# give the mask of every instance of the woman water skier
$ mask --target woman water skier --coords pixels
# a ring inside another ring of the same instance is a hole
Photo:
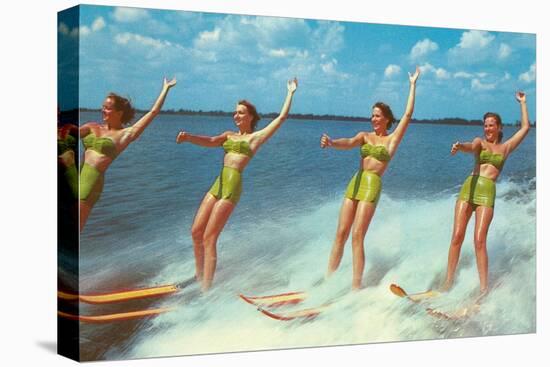
[[[134,124],[129,127],[124,127],[134,116],[135,112],[130,103],[127,99],[112,93],[105,98],[102,108],[102,115],[103,123],[89,122],[80,127],[80,135],[85,149],[80,174],[80,232],[84,228],[90,213],[102,193],[104,181],[104,173],[118,155],[124,151],[130,143],[136,140],[159,113],[163,105],[168,92],[176,83],[176,78],[169,81],[165,77],[162,89],[156,101],[150,110]]]
[[[360,132],[352,138],[342,138],[333,140],[325,133],[321,138],[321,148],[331,147],[336,149],[345,150],[360,147],[361,159],[361,167],[348,184],[343,203],[341,207],[336,235],[330,255],[327,273],[327,277],[336,271],[342,259],[345,244],[353,225],[352,240],[352,250],[353,268],[352,289],[357,290],[361,288],[365,261],[364,248],[364,239],[371,220],[375,211],[382,187],[382,177],[391,159],[395,154],[409,124],[414,110],[416,83],[421,71],[417,67],[415,73],[409,76],[410,88],[405,112],[393,133],[387,133],[395,119],[389,106],[381,102],[377,102],[372,109],[371,122],[374,132]]]
[[[68,201],[76,203],[76,199],[78,196],[78,171],[76,167],[77,165],[78,135],[79,131],[78,126],[73,123],[61,123],[61,113],[58,107],[58,121],[57,138],[58,160],[58,178],[60,185],[58,185],[58,190],[65,186],[69,189],[64,191],[70,191],[74,200],[70,199]],[[63,200],[67,201],[68,196],[63,195]],[[60,184],[63,180],[64,184]],[[60,180],[62,176],[64,179]]]
[[[456,142],[452,145],[451,154],[454,155],[459,151],[473,154],[475,158],[475,165],[471,174],[464,183],[461,189],[456,203],[453,230],[448,257],[447,275],[442,290],[447,291],[452,287],[463,241],[468,223],[473,212],[475,212],[474,240],[476,259],[480,282],[480,296],[486,295],[488,288],[488,260],[486,243],[489,226],[493,217],[496,192],[495,182],[500,174],[506,159],[521,143],[529,131],[529,123],[526,102],[526,95],[522,92],[516,92],[516,100],[520,103],[521,115],[521,128],[509,139],[502,144],[502,121],[498,114],[489,112],[484,115],[484,139],[476,138],[471,142],[464,143]]]
[[[254,130],[260,118],[253,104],[243,99],[237,103],[233,118],[238,131],[228,131],[216,136],[200,136],[181,131],[176,138],[177,143],[187,142],[206,147],[223,147],[225,152],[222,171],[204,197],[197,211],[192,225],[191,232],[194,248],[196,271],[195,277],[201,284],[202,291],[206,291],[211,287],[216,269],[217,255],[217,241],[220,234],[239,200],[242,189],[241,174],[256,152],[277,130],[287,118],[291,105],[292,99],[298,85],[297,79],[293,79],[287,82],[287,94],[279,116],[258,132]]]

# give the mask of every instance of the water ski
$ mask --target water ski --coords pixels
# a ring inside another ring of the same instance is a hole
[[[58,291],[58,298],[69,301],[76,301],[93,304],[102,304],[119,302],[152,297],[157,297],[172,294],[186,287],[194,282],[195,278],[193,277],[185,281],[177,284],[164,285],[140,289],[122,290],[107,293],[97,294],[77,294],[60,291]]]
[[[286,305],[291,305],[300,303],[304,301],[307,297],[307,292],[290,292],[286,293],[264,296],[246,296],[242,294],[239,294],[239,297],[246,302],[253,305],[257,307],[266,308],[272,308],[281,306]]]
[[[307,321],[311,320],[315,318],[322,312],[329,308],[331,304],[327,304],[320,306],[296,311],[292,311],[283,313],[279,313],[261,308],[257,308],[261,313],[273,319],[281,321],[287,321],[296,320]]]
[[[390,291],[397,296],[402,298],[406,298],[415,303],[417,303],[425,300],[436,297],[440,295],[440,293],[436,291],[430,290],[423,292],[412,294],[408,294],[403,288],[396,284],[390,284]]]
[[[175,308],[158,308],[156,309],[143,310],[120,313],[109,314],[101,315],[76,315],[59,311],[58,310],[58,315],[64,318],[72,320],[76,320],[81,322],[92,323],[103,323],[117,321],[121,321],[139,318],[149,317],[156,316],[163,313],[173,310]]]
[[[452,312],[446,312],[440,311],[436,309],[428,308],[427,311],[429,314],[437,318],[448,320],[452,320],[454,321],[466,319],[476,314],[480,311],[480,305],[477,303],[473,303],[472,305],[465,307],[459,309]]]
[[[426,312],[430,315],[437,318],[447,320],[459,320],[467,318],[479,312],[480,308],[479,302],[477,301],[470,306],[464,307],[452,312],[446,312],[438,310],[434,308],[425,308]],[[390,284],[390,291],[398,297],[405,298],[412,302],[417,304],[423,301],[440,296],[442,294],[436,291],[430,290],[423,292],[412,294],[408,294],[403,288],[396,284]]]

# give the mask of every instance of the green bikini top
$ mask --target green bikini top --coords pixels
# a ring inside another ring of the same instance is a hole
[[[374,145],[367,143],[362,145],[360,151],[363,158],[370,156],[380,161],[385,162],[390,161],[391,158],[385,146],[381,145]]]
[[[223,144],[223,148],[226,153],[234,153],[246,155],[246,156],[251,157],[253,156],[253,153],[247,141],[238,141],[232,140],[228,138]]]
[[[76,151],[77,141],[75,137],[69,134],[63,138],[59,138],[58,136],[57,143],[58,151],[58,155],[61,155],[67,151],[71,150]]]
[[[89,134],[85,136],[82,140],[86,150],[90,149],[98,153],[105,155],[113,160],[117,157],[118,153],[114,142],[111,138],[107,137],[97,137],[94,133],[90,132]]]
[[[485,150],[485,149],[480,152],[478,160],[479,165],[480,164],[489,164],[493,165],[497,169],[501,170],[503,166],[505,160],[503,155],[498,153],[493,153],[488,150]]]

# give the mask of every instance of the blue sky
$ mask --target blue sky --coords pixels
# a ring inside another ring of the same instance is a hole
[[[178,78],[178,85],[171,91],[164,108],[231,111],[236,101],[245,97],[255,103],[260,112],[279,111],[286,92],[286,80],[296,75],[300,84],[292,111],[298,113],[306,113],[369,116],[372,104],[379,100],[389,103],[397,116],[404,111],[408,88],[407,72],[419,65],[423,73],[418,83],[415,118],[459,117],[479,120],[485,111],[499,112],[506,123],[519,120],[519,108],[514,98],[515,90],[524,90],[527,94],[531,120],[535,120],[536,55],[534,34],[357,23],[130,8],[94,6],[81,6],[80,23],[60,22],[58,29],[59,45],[74,41],[80,35],[80,107],[98,108],[107,92],[113,91],[130,97],[138,108],[149,108],[158,94],[164,76]]]

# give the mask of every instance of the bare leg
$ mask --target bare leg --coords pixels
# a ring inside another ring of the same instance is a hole
[[[198,281],[202,281],[204,272],[204,235],[207,224],[213,208],[217,201],[217,199],[210,193],[207,192],[197,211],[191,228],[191,232],[193,243],[196,269],[195,276]]]
[[[230,201],[225,199],[221,199],[214,205],[204,233],[204,275],[202,289],[204,291],[208,290],[211,286],[215,274],[217,258],[217,242],[218,238],[233,210],[236,206]]]
[[[455,207],[455,213],[453,231],[448,257],[448,263],[446,280],[442,288],[443,291],[447,291],[451,288],[453,283],[457,265],[459,260],[462,243],[463,243],[467,226],[472,214],[473,209],[471,204],[461,200],[457,200]]]
[[[365,261],[364,248],[364,239],[370,223],[375,211],[376,207],[374,203],[362,201],[357,205],[354,222],[352,236],[353,271],[352,286],[353,291],[361,289]]]
[[[85,226],[92,208],[85,200],[80,200],[79,210],[80,224],[80,232],[83,232],[82,231]]]
[[[339,220],[336,235],[330,255],[327,273],[327,277],[336,271],[341,261],[343,254],[345,244],[349,236],[358,202],[347,198],[344,198],[339,217]]]
[[[85,199],[79,199],[80,233],[82,231],[86,224],[90,214],[93,208],[100,197],[103,189],[104,181],[103,173],[99,173],[99,175],[93,179],[96,181],[93,183],[93,187],[89,191]],[[82,187],[80,185],[82,185],[81,178],[82,180],[82,170],[79,176],[79,197],[80,197]]]
[[[475,225],[474,240],[476,259],[480,282],[480,290],[481,294],[485,294],[488,289],[488,259],[486,243],[488,230],[493,217],[494,210],[490,207],[480,206],[476,208],[476,218]]]

